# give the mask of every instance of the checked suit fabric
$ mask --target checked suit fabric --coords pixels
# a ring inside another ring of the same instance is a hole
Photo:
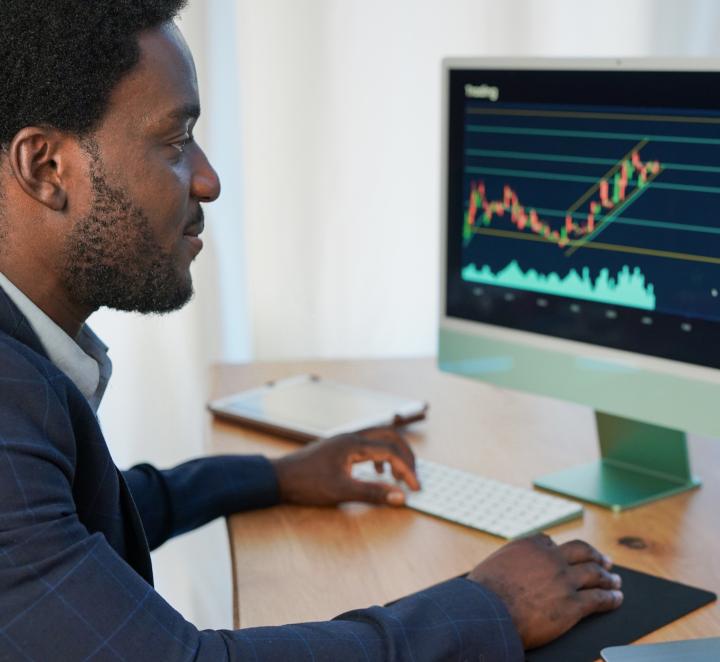
[[[271,506],[279,502],[276,479],[271,464],[261,456],[224,456],[193,460],[165,472],[144,464],[121,473],[113,462],[93,410],[69,378],[49,361],[38,338],[6,294],[0,289],[0,661],[73,662],[77,660],[147,662],[296,661],[451,661],[515,662],[523,659],[519,637],[502,602],[486,588],[464,579],[454,579],[408,597],[389,607],[371,607],[348,612],[330,621],[232,630],[197,630],[154,590],[149,552],[171,538],[229,513]]]

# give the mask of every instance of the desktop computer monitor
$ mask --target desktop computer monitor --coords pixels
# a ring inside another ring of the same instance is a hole
[[[668,60],[451,59],[444,62],[443,275],[439,352],[440,369],[507,387],[557,397],[595,408],[600,442],[600,461],[586,466],[565,468],[535,481],[537,486],[621,510],[700,485],[689,466],[685,432],[720,436],[720,61]]]

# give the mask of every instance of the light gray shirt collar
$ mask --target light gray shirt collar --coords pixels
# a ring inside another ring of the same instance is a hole
[[[0,286],[25,317],[38,337],[50,360],[73,381],[96,412],[101,401],[112,371],[112,364],[107,353],[108,348],[92,331],[87,325],[83,325],[77,337],[72,338],[7,278],[4,274],[0,273]]]

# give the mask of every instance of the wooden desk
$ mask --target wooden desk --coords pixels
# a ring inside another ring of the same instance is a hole
[[[503,543],[500,539],[405,509],[352,504],[334,510],[285,506],[234,516],[228,521],[234,576],[234,620],[236,628],[329,619],[349,609],[383,603],[467,571]],[[534,476],[597,458],[594,418],[589,408],[504,390],[439,372],[432,359],[404,360],[309,362],[217,366],[213,375],[213,398],[293,374],[309,372],[361,386],[374,387],[431,402],[428,421],[411,426],[408,437],[417,455],[519,485],[529,487]],[[689,443],[693,466],[705,482],[701,489],[621,514],[588,505],[583,519],[553,528],[550,533],[558,543],[581,537],[612,556],[619,563],[720,593],[720,442],[693,437]],[[222,422],[212,422],[210,450],[217,453],[259,453],[274,457],[297,448],[295,444]],[[647,642],[720,635],[720,606],[716,602],[648,636]],[[618,542],[625,537],[638,539],[644,548],[632,548]]]

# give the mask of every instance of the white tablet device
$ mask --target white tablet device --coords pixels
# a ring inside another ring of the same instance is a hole
[[[607,662],[717,662],[720,658],[720,637],[652,644],[624,646],[607,648],[601,651],[603,659]]]
[[[305,441],[386,425],[403,425],[424,418],[428,407],[426,403],[378,391],[342,384],[311,375],[300,375],[268,383],[261,387],[238,393],[210,402],[208,407],[215,415],[247,425]]]

